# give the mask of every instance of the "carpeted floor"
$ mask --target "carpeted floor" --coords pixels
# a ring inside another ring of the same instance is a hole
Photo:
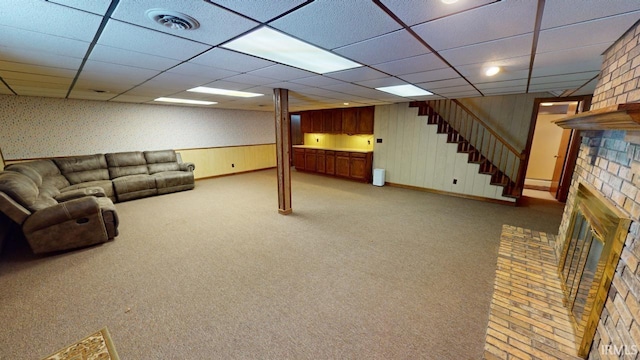
[[[0,359],[31,359],[43,357],[99,328],[107,327],[122,359],[478,359],[482,357],[502,225],[507,224],[557,234],[563,205],[532,198],[524,207],[513,207],[391,187],[379,187],[309,174],[293,173],[293,215],[278,215],[275,169],[258,172],[198,181],[195,190],[116,204],[121,219],[120,234],[115,241],[96,247],[43,257],[32,256],[24,243],[7,244],[0,259]]]

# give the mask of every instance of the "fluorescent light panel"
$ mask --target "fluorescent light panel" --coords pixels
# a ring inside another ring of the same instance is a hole
[[[267,27],[261,27],[241,37],[222,45],[222,47],[287,65],[321,74],[359,67],[362,65],[309,44]]]
[[[196,105],[210,105],[217,104],[217,102],[206,101],[194,100],[186,99],[174,98],[161,97],[154,99],[154,101],[163,102],[176,103],[180,103]]]
[[[396,95],[403,97],[423,96],[430,95],[434,95],[430,92],[410,84],[404,84],[406,85],[401,85],[375,88],[378,90]]]
[[[186,91],[212,94],[229,96],[238,97],[242,97],[247,98],[252,97],[263,96],[264,94],[255,93],[223,89],[206,87],[198,87],[190,89]]]

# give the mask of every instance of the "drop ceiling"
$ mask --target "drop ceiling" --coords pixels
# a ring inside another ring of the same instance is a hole
[[[640,3],[636,0],[459,0],[450,6],[438,0],[279,0],[275,1],[253,0],[2,0],[0,4],[0,94],[151,104],[160,96],[219,102],[209,107],[273,111],[272,93],[275,88],[288,88],[290,111],[350,106],[372,105],[417,100],[470,97],[537,92],[578,95],[590,94],[594,90],[602,61],[602,53],[640,19]],[[260,26],[266,26],[364,65],[355,69],[319,74],[224,49],[224,44]],[[144,12],[157,8],[180,12],[196,19],[200,26],[194,30],[174,30],[151,21]],[[432,96],[404,98],[378,91],[375,87],[412,84],[432,92]],[[261,93],[263,97],[239,98],[186,92],[197,85]],[[490,65],[499,65],[503,70],[494,77],[486,77],[482,72]]]

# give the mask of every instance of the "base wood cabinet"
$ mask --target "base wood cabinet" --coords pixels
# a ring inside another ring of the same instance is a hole
[[[341,177],[364,182],[370,182],[372,177],[372,162],[373,152],[367,152],[335,151],[331,150],[300,148],[294,148],[294,164],[296,169],[309,172],[314,172]]]

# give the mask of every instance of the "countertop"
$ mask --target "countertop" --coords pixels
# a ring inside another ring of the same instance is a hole
[[[304,145],[293,145],[293,148],[311,149],[322,150],[334,151],[353,152],[366,153],[373,152],[373,150],[358,149],[348,148],[333,148],[323,147]]]

